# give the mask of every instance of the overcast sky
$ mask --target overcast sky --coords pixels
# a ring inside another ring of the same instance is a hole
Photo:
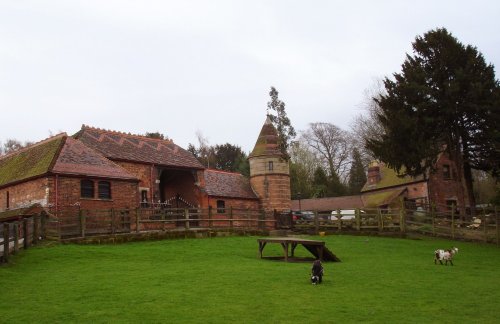
[[[360,113],[364,90],[373,86],[374,80],[398,71],[416,36],[438,27],[445,27],[463,43],[474,45],[497,70],[500,65],[500,1],[230,1],[142,1],[110,0],[56,1],[0,0],[0,142],[12,137],[22,141],[38,141],[62,131],[73,134],[84,124],[96,127],[139,134],[157,131],[165,134],[185,149],[189,143],[197,143],[195,132],[201,131],[211,144],[237,144],[247,152],[252,149],[265,118],[270,86],[276,87],[296,130],[305,130],[310,122],[329,122],[348,130],[354,116]]]

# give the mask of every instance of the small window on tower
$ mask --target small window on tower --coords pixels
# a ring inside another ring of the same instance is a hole
[[[10,199],[10,195],[8,190],[6,193],[6,209],[9,209],[10,207],[10,201],[9,203]]]
[[[269,161],[268,164],[268,169],[269,171],[273,171],[273,161]]]

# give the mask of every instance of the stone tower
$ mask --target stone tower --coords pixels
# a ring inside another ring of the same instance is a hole
[[[278,211],[287,211],[291,209],[291,196],[290,185],[289,162],[285,159],[278,146],[278,134],[276,129],[268,116],[263,126],[253,150],[249,156],[250,172],[250,184],[260,200],[261,207],[267,211],[277,210]]]

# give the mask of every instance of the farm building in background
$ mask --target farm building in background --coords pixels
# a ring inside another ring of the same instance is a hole
[[[456,165],[443,153],[438,158],[434,172],[428,173],[426,177],[422,176],[417,177],[401,176],[394,170],[387,167],[383,162],[372,162],[368,169],[367,181],[362,190],[360,195],[351,196],[292,200],[292,210],[305,210],[330,211],[340,209],[365,208],[399,208],[403,199],[407,205],[420,206],[427,206],[433,203],[438,210],[444,211],[456,206],[461,207],[468,206],[468,200],[460,180],[457,176]]]

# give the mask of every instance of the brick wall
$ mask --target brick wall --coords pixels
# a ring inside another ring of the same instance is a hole
[[[291,203],[290,180],[289,176],[283,175],[274,175],[270,175],[250,177],[251,186],[258,195],[261,203],[261,207],[267,210],[287,211],[291,209]]]
[[[270,174],[284,174],[289,175],[289,163],[286,161],[278,157],[254,157],[249,159],[250,168],[251,172],[251,176],[263,175]],[[269,170],[269,162],[272,162],[272,170]]]
[[[45,177],[36,179],[23,183],[18,184],[1,189],[0,190],[0,211],[4,211],[7,207],[7,195],[9,199],[9,208],[12,209],[24,207],[31,205],[35,203],[39,203],[44,206],[48,204],[50,190],[49,187],[49,179]]]
[[[261,156],[259,157],[254,157],[249,159],[250,167],[250,183],[253,189],[259,197],[262,208],[268,211],[272,210],[283,211],[287,211],[291,209],[291,196],[289,170],[289,162],[278,157],[268,156]],[[269,163],[272,162],[272,168],[271,170]]]
[[[407,198],[411,199],[428,198],[427,182],[424,181],[416,183],[407,185],[406,187],[407,189]],[[423,202],[427,202],[429,201],[425,201]]]
[[[72,205],[78,202],[82,208],[88,209],[125,208],[135,208],[139,205],[138,187],[136,182],[117,180],[103,180],[111,182],[111,199],[98,199],[98,182],[102,179],[84,178],[86,179],[94,181],[95,198],[81,198],[80,185],[82,178],[63,177],[59,176],[57,181],[58,185],[57,189],[58,195],[58,206],[65,206]],[[52,181],[52,187],[51,192],[54,193],[50,198],[51,203],[55,204],[55,183]]]
[[[433,202],[438,205],[445,206],[447,200],[455,200],[458,206],[462,206],[468,205],[468,201],[466,193],[461,183],[458,178],[458,171],[454,162],[449,159],[447,155],[443,154],[438,160],[436,166],[436,171],[429,176],[429,187],[430,197]],[[449,166],[449,177],[445,176],[444,171],[445,166]]]

